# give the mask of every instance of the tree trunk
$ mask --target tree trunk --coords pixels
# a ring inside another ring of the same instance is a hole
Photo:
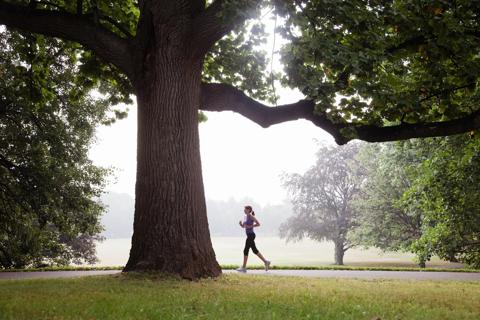
[[[424,259],[420,259],[418,264],[419,266],[419,268],[426,268],[426,260]]]
[[[335,241],[335,264],[338,265],[342,265],[344,264],[343,261],[345,251],[344,248],[344,243],[341,241]]]
[[[130,257],[123,271],[155,271],[179,275],[184,278],[193,279],[203,277],[218,276],[221,272],[212,247],[207,220],[199,146],[198,117],[202,62],[183,57],[178,51],[160,51],[157,47],[150,55],[153,60],[148,66],[143,80],[136,85],[138,106],[137,171],[134,228]]]

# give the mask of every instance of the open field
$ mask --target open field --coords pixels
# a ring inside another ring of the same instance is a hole
[[[0,282],[0,314],[2,319],[383,319],[478,319],[480,315],[480,282],[451,282],[378,280],[320,279],[305,278],[226,275],[214,280],[210,279],[193,282],[134,274],[130,275],[97,276],[69,279],[41,280],[6,280]]]
[[[264,237],[259,233],[256,240],[258,248],[268,259],[272,260],[274,265],[289,266],[324,266],[333,264],[334,248],[332,242],[324,242],[320,243],[307,239],[294,243],[288,243],[277,237]],[[346,252],[344,263],[350,266],[373,267],[401,267],[408,268],[417,267],[412,254],[390,252],[385,254],[376,249],[352,249]],[[97,250],[100,261],[97,266],[107,266],[124,265],[127,261],[131,242],[131,238],[123,239],[108,239],[102,243],[98,244]],[[242,250],[246,239],[242,237],[212,237],[213,246],[219,263],[223,265],[238,265],[241,261],[243,255]],[[427,267],[446,268],[462,268],[463,264],[445,262],[433,257],[431,262],[427,263]],[[259,264],[260,260],[252,254],[249,265]]]

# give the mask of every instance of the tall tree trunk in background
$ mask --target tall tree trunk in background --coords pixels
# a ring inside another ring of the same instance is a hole
[[[338,265],[344,265],[343,260],[345,252],[344,247],[344,242],[341,240],[336,240],[334,241],[335,249],[335,264]]]
[[[187,53],[188,37],[183,37],[181,28],[170,25],[168,30],[161,30],[157,33],[168,36],[160,39],[156,37],[145,62],[147,70],[142,72],[143,78],[136,83],[138,108],[137,171],[134,229],[129,260],[124,271],[139,271],[152,270],[180,275],[185,278],[194,279],[199,277],[218,276],[221,272],[212,247],[207,220],[199,145],[198,118],[202,63],[202,58],[191,58]]]

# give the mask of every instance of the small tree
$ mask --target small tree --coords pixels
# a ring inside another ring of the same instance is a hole
[[[363,174],[355,159],[359,149],[358,144],[351,144],[341,147],[322,147],[317,154],[317,163],[304,174],[289,174],[284,177],[284,185],[290,193],[295,214],[280,226],[280,234],[282,238],[297,240],[307,237],[317,241],[332,240],[335,245],[335,264],[342,265],[345,252],[356,244],[347,237],[350,230],[355,227],[356,210],[352,206],[352,199],[358,191]]]

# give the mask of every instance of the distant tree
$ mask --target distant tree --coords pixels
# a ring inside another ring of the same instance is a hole
[[[0,33],[0,268],[18,268],[32,265],[95,262],[95,241],[100,239],[99,234],[101,230],[99,219],[104,209],[96,200],[104,187],[107,170],[94,166],[88,158],[89,147],[93,141],[95,128],[99,123],[114,121],[107,114],[110,96],[103,98],[94,98],[87,93],[96,85],[89,78],[76,73],[78,54],[75,45],[44,37],[10,32],[3,29]]]
[[[318,241],[330,240],[334,242],[335,248],[335,264],[342,265],[345,252],[357,244],[349,239],[349,234],[356,225],[357,210],[352,206],[353,197],[358,193],[363,176],[362,170],[355,159],[359,149],[359,144],[350,144],[342,147],[323,147],[317,152],[317,163],[303,174],[289,174],[284,177],[284,185],[289,191],[293,207],[294,215],[282,224],[280,228],[280,236],[289,240],[299,240],[305,237]]]
[[[366,247],[373,246],[386,251],[413,251],[412,244],[422,236],[422,210],[411,203],[407,204],[404,194],[412,185],[418,171],[421,161],[412,145],[412,141],[404,142],[366,145],[361,151],[359,158],[365,168],[366,178],[359,192],[355,198],[354,204],[359,213],[356,220],[359,226],[352,235],[356,241]],[[424,267],[426,259],[419,257],[419,265]]]

